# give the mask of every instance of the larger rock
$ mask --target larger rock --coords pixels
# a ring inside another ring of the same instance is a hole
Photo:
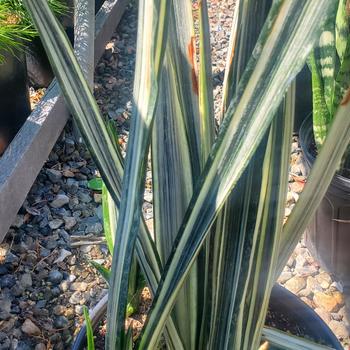
[[[0,288],[11,288],[14,284],[15,286],[16,280],[15,276],[8,274],[3,276],[0,279]]]
[[[60,181],[62,177],[62,175],[60,171],[53,169],[48,169],[47,168],[46,173],[51,182],[56,183]]]
[[[315,277],[317,281],[323,289],[328,289],[332,282],[332,280],[330,276],[325,272],[322,272],[322,273],[316,276]]]
[[[23,324],[21,328],[23,332],[27,334],[27,335],[34,336],[40,335],[41,331],[40,330],[30,319],[26,319]]]
[[[21,285],[24,289],[29,288],[32,286],[32,280],[31,275],[30,273],[26,273],[22,275],[20,279],[20,283]]]
[[[49,222],[49,227],[53,230],[57,229],[63,225],[64,221],[60,219],[55,219]]]
[[[278,280],[278,282],[283,284],[285,283],[293,277],[292,272],[288,271],[283,271],[279,277]]]
[[[66,195],[62,194],[58,194],[52,202],[50,203],[51,207],[56,208],[60,208],[65,205],[69,203],[69,197]]]
[[[88,286],[89,285],[85,282],[73,282],[72,284],[71,282],[70,289],[72,291],[83,291],[83,292],[87,290]]]
[[[40,343],[35,346],[35,350],[46,350],[47,348],[45,344],[44,343]]]
[[[49,274],[49,281],[53,284],[58,284],[62,281],[63,277],[63,275],[60,271],[56,270],[51,270]]]
[[[0,299],[0,320],[5,320],[9,319],[11,315],[10,314],[11,306],[12,302],[11,301],[8,297],[3,297],[5,298]]]
[[[303,278],[299,276],[295,276],[289,280],[285,283],[285,287],[289,290],[295,294],[296,294],[300,291],[306,287],[306,280]]]
[[[85,297],[83,293],[79,291],[75,291],[71,296],[69,300],[69,303],[73,305],[77,305],[78,304],[83,305],[87,302],[86,301]]]
[[[58,329],[62,329],[68,326],[69,324],[69,323],[68,319],[64,316],[59,316],[55,318],[54,323],[54,327]]]
[[[78,191],[78,197],[80,201],[84,203],[88,203],[92,201],[92,198],[89,193],[84,191],[80,191],[79,193]]]
[[[339,309],[342,305],[342,300],[341,296],[337,295],[338,292],[327,294],[323,292],[315,292],[314,295],[313,300],[316,306],[322,308],[327,311],[330,312],[335,312],[339,310]]]
[[[72,229],[77,223],[77,221],[75,217],[74,216],[72,217],[63,217],[63,219],[65,223],[65,229],[68,230]]]
[[[320,287],[317,281],[314,277],[310,276],[308,276],[307,279],[307,288],[314,292],[319,291],[317,292],[322,292],[323,290],[321,286]]]

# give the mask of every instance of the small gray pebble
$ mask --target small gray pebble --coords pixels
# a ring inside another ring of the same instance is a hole
[[[0,287],[3,288],[10,288],[14,286],[16,282],[16,280],[15,276],[8,274],[1,277],[0,278]]]
[[[23,288],[30,288],[32,285],[32,280],[31,275],[30,273],[26,273],[22,275],[20,279],[20,284],[21,284]]]
[[[46,169],[46,173],[51,182],[56,183],[58,183],[62,178],[62,173],[60,171],[53,169]]]
[[[40,300],[36,303],[36,307],[39,309],[44,308],[46,306],[47,302],[46,300]]]
[[[61,329],[66,327],[70,324],[69,323],[68,319],[64,316],[57,316],[54,320],[54,324],[55,328]]]
[[[66,292],[69,288],[69,282],[67,281],[62,281],[59,286],[59,287],[62,292]]]
[[[59,296],[61,293],[60,289],[57,287],[53,287],[51,291],[52,291],[52,296],[55,297]]]
[[[16,348],[14,349],[19,350],[32,350],[32,347],[25,342],[23,341],[19,341]]]
[[[50,271],[48,279],[53,284],[58,284],[62,281],[63,277],[63,275],[60,271],[56,270],[51,270],[53,271]]]
[[[81,202],[86,203],[90,203],[92,200],[92,198],[89,193],[88,193],[84,191],[79,191],[78,193],[78,197]]]
[[[56,208],[60,208],[69,203],[69,197],[67,195],[63,194],[58,194],[55,198],[50,204],[51,207]]]
[[[53,230],[57,229],[63,225],[64,223],[65,222],[61,219],[55,219],[51,221],[49,221],[49,227]]]

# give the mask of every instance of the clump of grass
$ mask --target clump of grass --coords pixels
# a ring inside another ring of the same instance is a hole
[[[27,11],[26,10],[23,5],[22,0],[0,0],[0,63],[4,62],[4,52],[9,52],[13,55],[17,51],[25,48],[27,43],[31,41],[38,34]],[[63,0],[48,0],[49,5],[56,15],[62,15],[68,13],[68,8],[66,4]]]

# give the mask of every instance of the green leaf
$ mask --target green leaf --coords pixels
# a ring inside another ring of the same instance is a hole
[[[85,306],[83,306],[83,312],[85,320],[86,329],[87,343],[87,350],[95,350],[94,339],[93,334],[93,330],[91,320],[89,315],[88,308]]]
[[[101,178],[97,177],[88,181],[88,188],[95,191],[102,191],[103,182]]]
[[[132,350],[133,348],[133,339],[132,334],[132,330],[131,326],[128,330],[126,335],[125,335],[123,347],[122,348],[126,350]]]
[[[311,71],[312,79],[313,110],[313,128],[316,145],[320,149],[326,137],[331,121],[331,116],[325,100],[324,93],[323,83],[321,75],[320,67],[317,60],[315,52],[312,52],[308,60],[308,63]]]
[[[179,241],[174,250],[163,276],[163,280],[155,298],[152,310],[139,345],[140,349],[150,348],[154,347],[162,330],[166,319],[170,312],[176,297],[204,241],[207,232],[230,192],[234,188],[267,130],[274,114],[291,80],[301,68],[306,59],[319,32],[320,26],[334,9],[334,4],[324,1],[312,0],[304,3],[285,1],[275,1],[270,14],[255,50],[247,71],[253,70],[248,79],[245,74],[241,83],[245,89],[239,101],[234,99],[231,103],[221,127],[220,133],[207,164],[198,183],[198,190],[191,201],[178,237]]]
[[[348,0],[339,0],[338,10],[337,11],[335,25],[335,43],[338,56],[340,61],[340,65],[342,65],[345,57],[346,57],[346,52],[349,40],[350,31],[349,24],[349,15],[347,12],[347,6]]]
[[[92,260],[90,260],[89,263],[97,270],[107,283],[109,286],[109,283],[111,271],[100,264]]]
[[[114,243],[116,228],[118,213],[116,206],[111,196],[108,191],[106,186],[102,183],[102,206],[103,218],[104,234],[110,254],[113,254],[114,247]]]
[[[330,115],[334,115],[333,105],[334,107],[334,90],[335,86],[336,64],[336,58],[335,35],[335,17],[332,16],[327,22],[323,31],[320,37],[317,51],[319,56],[318,58],[320,70],[323,82],[324,98]]]
[[[1,0],[0,7],[0,64],[5,60],[4,52],[15,55],[18,55],[18,50],[24,50],[31,40],[38,34],[34,27],[30,17],[21,0]],[[48,3],[50,7],[56,15],[66,14],[68,11],[67,5],[62,0],[49,0]]]

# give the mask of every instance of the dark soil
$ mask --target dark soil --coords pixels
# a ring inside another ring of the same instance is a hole
[[[265,322],[266,326],[272,327],[282,331],[290,333],[297,336],[303,337],[307,337],[306,330],[288,317],[289,316],[279,312],[278,313],[271,310],[268,310],[268,311]]]

